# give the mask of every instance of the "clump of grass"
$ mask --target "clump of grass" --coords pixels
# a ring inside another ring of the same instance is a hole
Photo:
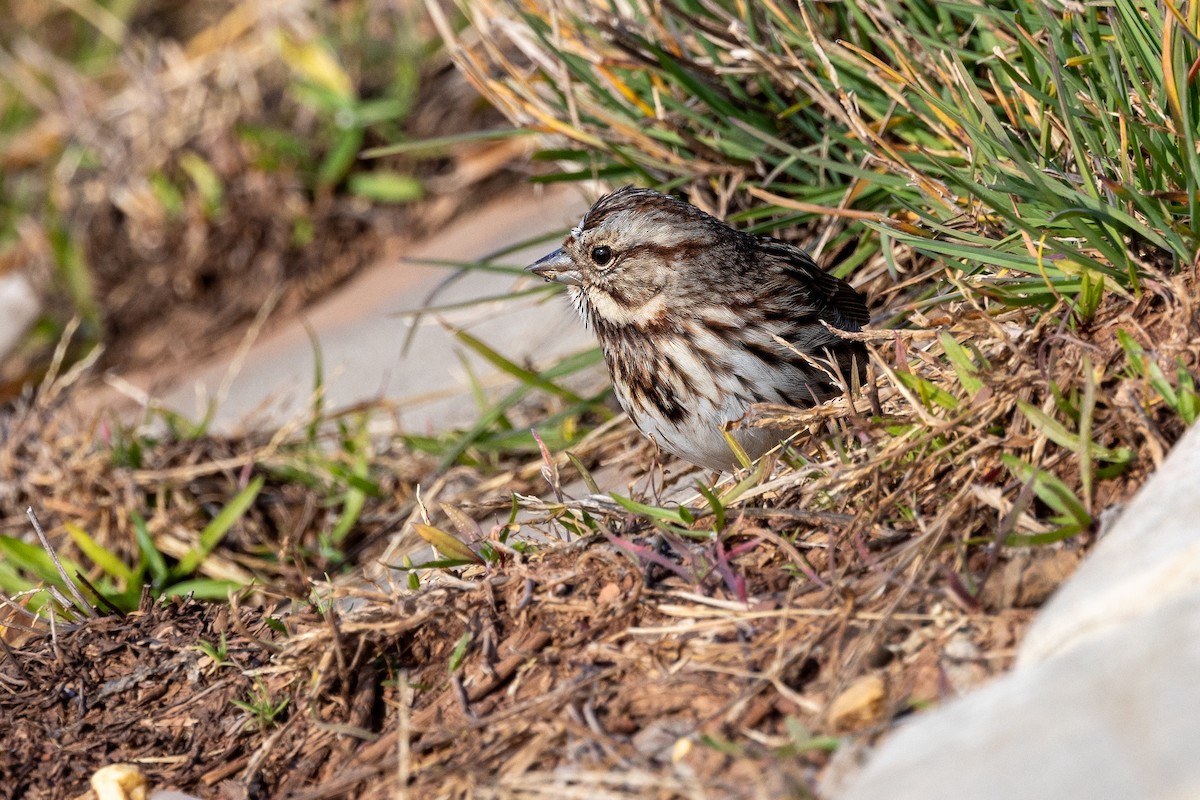
[[[98,608],[123,613],[136,609],[145,599],[184,597],[223,601],[234,595],[284,595],[299,599],[308,596],[307,570],[333,577],[353,568],[368,541],[379,547],[392,515],[406,516],[413,502],[413,476],[427,474],[432,464],[398,446],[382,445],[367,433],[370,420],[387,412],[381,406],[333,415],[316,408],[309,424],[239,437],[220,437],[168,414],[160,425],[111,428],[107,422],[80,419],[65,401],[81,374],[77,371],[41,388],[36,397],[4,413],[7,436],[0,444],[0,471],[8,500],[0,521],[0,598],[20,596],[27,607],[69,618],[78,614],[60,599],[84,585]],[[34,541],[18,512],[28,507],[43,520],[46,532]]]
[[[1185,18],[1173,4],[1130,2],[1080,6],[1019,0],[951,4],[894,0],[860,3],[632,2],[618,12],[579,2],[520,7],[485,0],[461,4],[474,26],[461,35],[442,25],[458,62],[484,94],[515,121],[565,142],[542,153],[568,168],[545,179],[603,178],[692,187],[692,191],[759,230],[819,221],[822,246],[854,249],[840,271],[850,273],[875,255],[885,260],[891,279],[902,278],[896,252],[900,244],[963,270],[960,289],[1007,304],[1054,308],[1087,321],[1107,292],[1137,293],[1146,277],[1167,274],[1194,261],[1200,232],[1200,161],[1194,141],[1200,120],[1200,91],[1188,75],[1198,54],[1195,8]]]

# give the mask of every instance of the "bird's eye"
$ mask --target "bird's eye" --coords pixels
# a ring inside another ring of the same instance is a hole
[[[604,266],[611,262],[613,255],[612,249],[608,246],[602,245],[592,248],[590,255],[592,260],[599,266]]]

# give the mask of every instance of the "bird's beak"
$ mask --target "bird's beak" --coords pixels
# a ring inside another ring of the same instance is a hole
[[[547,280],[575,286],[582,286],[582,277],[571,258],[561,247],[529,266],[525,270]]]

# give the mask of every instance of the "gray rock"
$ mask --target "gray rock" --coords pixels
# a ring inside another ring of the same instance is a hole
[[[849,800],[1064,798],[1200,798],[1200,714],[1200,510],[1195,476],[1200,469],[1200,425],[1190,430],[1077,572],[1050,602],[1027,636],[1013,672],[976,692],[912,720],[883,743],[840,797]]]
[[[1178,443],[1160,469],[1112,523],[1109,532],[1066,584],[1051,598],[1029,630],[1019,652],[1018,665],[1027,665],[1050,658],[1088,636],[1127,624],[1167,603],[1171,598],[1197,590],[1200,583],[1200,428],[1196,425]]]

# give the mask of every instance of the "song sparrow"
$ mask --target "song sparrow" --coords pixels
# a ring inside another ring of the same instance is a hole
[[[526,269],[543,278],[568,285],[569,295],[587,325],[600,341],[618,401],[639,429],[663,449],[697,465],[721,471],[738,465],[722,431],[726,424],[743,417],[752,403],[767,402],[809,407],[843,393],[843,383],[861,378],[867,360],[864,347],[830,332],[820,321],[844,331],[857,331],[870,319],[863,297],[846,282],[822,271],[805,252],[783,241],[739,231],[694,206],[652,190],[628,186],[599,199],[557,249]],[[738,428],[731,433],[751,457],[756,458],[782,441],[785,431],[761,428]]]

